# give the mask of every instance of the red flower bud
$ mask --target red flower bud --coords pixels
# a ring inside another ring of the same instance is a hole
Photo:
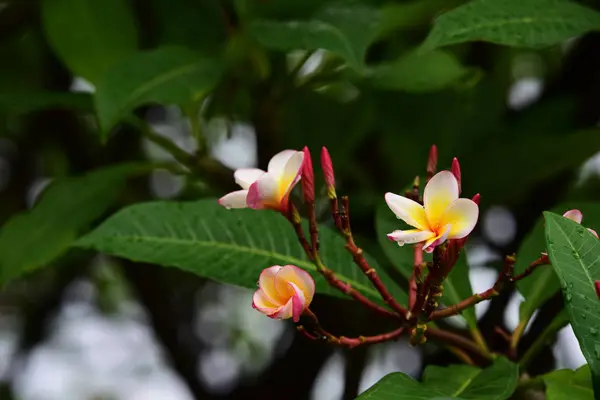
[[[335,190],[335,182],[334,171],[332,161],[329,153],[326,147],[323,147],[321,154],[321,164],[324,176],[325,182],[328,192],[328,197],[332,199],[336,197]]]
[[[459,163],[457,157],[453,158],[451,167],[451,171],[457,180],[458,183],[459,193],[461,192],[461,172]]]
[[[594,283],[595,288],[596,292],[598,298],[600,299],[600,280],[596,280]]]
[[[434,143],[434,145],[432,145],[429,152],[426,171],[429,179],[430,178],[435,174],[435,173],[437,169],[438,158],[438,154],[437,147]]]
[[[314,173],[311,156],[309,149],[305,146],[303,150],[304,154],[302,177],[301,181],[304,200],[308,203],[313,203],[315,200]]]
[[[479,193],[474,196],[473,195],[472,201],[476,203],[478,206],[480,203],[480,197],[481,197]]]

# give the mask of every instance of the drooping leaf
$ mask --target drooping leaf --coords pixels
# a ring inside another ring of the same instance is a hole
[[[387,375],[356,399],[363,400],[416,400],[438,398],[485,400],[501,400],[508,399],[516,388],[518,379],[518,366],[504,358],[498,358],[493,365],[485,369],[481,369],[465,365],[454,365],[447,367],[430,366],[425,369],[422,384],[402,373],[397,372]]]
[[[546,386],[546,400],[594,400],[594,393],[592,387],[591,375],[589,365],[584,365],[574,371],[570,369],[564,369],[551,372],[543,376],[544,382]]]
[[[530,318],[533,314],[533,312],[553,296],[560,288],[559,282],[555,272],[550,265],[537,267],[534,273],[528,277],[517,282],[517,287],[520,293],[524,296],[525,300],[520,307],[520,316],[521,320]],[[546,251],[546,242],[544,232],[544,220],[542,215],[532,230],[522,243],[517,253],[517,261],[515,265],[515,273],[518,274],[522,273],[530,263],[539,257],[541,253]],[[595,203],[579,202],[573,202],[571,203],[564,203],[554,207],[551,211],[561,215],[565,212],[572,209],[579,209],[583,214],[583,225],[593,229],[600,228],[600,210]]]
[[[546,224],[545,231],[549,257],[560,282],[567,312],[573,329],[583,353],[592,372],[595,391],[600,389],[600,335],[600,301],[595,293],[594,280],[600,280],[600,242],[597,238],[581,225],[569,219],[550,212],[544,212]]]
[[[252,22],[249,28],[251,33],[260,43],[269,48],[282,51],[298,49],[314,50],[321,49],[327,50],[343,58],[353,69],[360,70],[364,69],[364,59],[367,49],[376,37],[378,32],[380,15],[378,10],[365,5],[330,5],[320,10],[309,20],[300,20],[284,21],[260,19]]]
[[[45,31],[57,54],[74,73],[96,83],[114,63],[136,51],[138,39],[136,22],[127,0],[43,0],[42,5],[42,14]]]
[[[600,13],[574,2],[563,0],[545,0],[531,1],[509,0],[474,0],[441,15],[436,21],[429,35],[421,47],[421,51],[428,51],[443,46],[471,41],[485,41],[502,45],[533,48],[541,48],[561,43],[568,39],[578,36],[592,30],[600,28]]]
[[[456,84],[474,74],[475,70],[462,65],[459,60],[450,53],[438,50],[422,54],[412,52],[394,61],[370,67],[367,76],[368,82],[377,88],[392,90],[402,90],[408,92],[427,92],[440,90]]]
[[[164,47],[153,50],[138,52],[114,65],[97,86],[95,101],[99,122],[105,134],[122,118],[137,106],[148,103],[175,104],[187,104],[201,99],[217,84],[221,73],[220,63],[215,59],[203,57],[192,51],[182,47]]]
[[[134,205],[118,212],[89,234],[78,241],[77,245],[133,260],[176,267],[217,281],[254,289],[259,275],[264,268],[274,265],[293,264],[310,272],[315,278],[318,292],[334,295],[341,295],[338,291],[329,287],[305,256],[292,227],[280,214],[271,211],[239,210],[225,210],[214,199],[191,202],[153,202]],[[352,262],[351,256],[345,251],[343,239],[325,226],[320,231],[321,250],[324,261],[342,280],[372,299],[379,300],[379,295],[361,271]],[[399,301],[406,302],[406,296],[385,274],[382,270],[378,269],[381,278]]]
[[[86,227],[108,209],[125,187],[126,179],[133,174],[147,171],[147,167],[134,164],[124,164],[97,170],[80,177],[73,177],[56,180],[45,190],[32,210],[15,215],[0,228],[0,282],[5,284],[8,280],[45,265],[63,253]]]

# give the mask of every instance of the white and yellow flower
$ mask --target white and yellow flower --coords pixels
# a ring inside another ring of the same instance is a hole
[[[245,208],[262,209],[267,208],[286,212],[288,206],[289,196],[293,188],[301,178],[304,156],[304,152],[292,150],[284,150],[273,157],[269,162],[267,171],[255,168],[243,168],[235,171],[234,176],[236,183],[241,186],[242,190],[232,192],[219,199],[219,203],[227,208]]]
[[[459,186],[456,178],[451,171],[441,171],[431,178],[424,190],[424,206],[408,198],[391,193],[386,193],[385,198],[388,205],[398,218],[415,228],[410,230],[397,230],[388,234],[388,238],[396,242],[400,245],[425,242],[423,248],[426,252],[432,252],[434,248],[449,239],[460,239],[469,235],[474,228],[478,219],[479,210],[478,206],[474,201],[464,198],[459,198]]]

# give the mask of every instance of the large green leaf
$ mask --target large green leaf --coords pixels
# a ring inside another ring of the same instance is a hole
[[[412,275],[414,261],[413,246],[399,246],[395,243],[388,240],[386,235],[397,229],[409,229],[407,225],[397,219],[387,205],[383,204],[377,207],[375,220],[377,236],[380,244],[389,260],[395,265],[407,279]],[[444,290],[441,301],[444,305],[449,306],[460,302],[473,294],[469,276],[469,267],[464,250],[448,277],[443,284]],[[474,306],[463,311],[461,315],[466,321],[469,327],[473,328],[477,326],[477,321]],[[424,254],[425,261],[431,260],[431,255]]]
[[[571,220],[550,212],[544,212],[546,223],[546,238],[549,256],[560,282],[567,311],[575,334],[594,377],[594,389],[599,391],[600,365],[600,301],[595,293],[594,280],[600,280],[600,241],[581,225]]]
[[[567,369],[557,370],[543,376],[544,382],[546,386],[546,400],[594,400],[594,394],[592,386],[590,370],[588,365],[584,365],[576,370]]]
[[[436,21],[429,35],[421,47],[422,51],[426,51],[443,46],[471,41],[485,41],[503,45],[533,48],[540,48],[561,43],[568,39],[575,37],[592,30],[600,28],[600,13],[576,3],[564,0],[539,0],[535,1],[527,0],[475,0],[441,15]]]
[[[42,5],[42,15],[45,30],[50,42],[58,55],[74,73],[96,83],[113,64],[136,50],[138,41],[136,23],[131,9],[127,0],[43,0]]]
[[[73,177],[55,180],[44,192],[32,210],[15,215],[0,228],[0,283],[3,283],[24,273],[43,266],[62,254],[88,225],[106,211],[125,187],[127,177],[135,173],[146,171],[147,167],[131,164],[124,164],[97,170],[80,177]]]
[[[423,400],[437,398],[489,400],[501,400],[508,399],[517,386],[518,376],[518,366],[501,357],[496,360],[493,365],[485,369],[464,365],[454,365],[447,367],[430,366],[425,369],[422,384],[402,373],[397,372],[387,375],[372,387],[357,398],[361,400]]]
[[[339,295],[338,291],[329,287],[323,278],[317,274],[314,265],[307,260],[291,226],[280,214],[271,211],[239,210],[225,210],[214,199],[191,202],[153,202],[135,205],[119,211],[92,232],[78,241],[77,245],[133,260],[180,268],[214,280],[254,289],[259,275],[264,268],[274,265],[293,264],[307,270],[315,277],[318,292]],[[327,227],[321,227],[320,232],[321,253],[327,266],[338,274],[340,278],[370,298],[379,300],[378,294],[364,275],[352,262],[351,257],[344,248],[344,240]],[[381,278],[400,302],[406,303],[406,295],[387,277],[382,269],[378,269]]]
[[[138,52],[114,65],[97,86],[95,102],[100,124],[105,134],[122,118],[129,112],[137,106],[148,103],[175,104],[187,104],[201,99],[217,84],[221,73],[220,63],[215,59],[203,57],[192,51],[182,47],[164,47],[153,50]]]
[[[331,51],[344,59],[353,69],[363,70],[366,50],[376,37],[380,27],[379,23],[380,15],[378,10],[368,6],[356,4],[343,6],[331,5],[320,10],[309,20],[302,20],[284,21],[260,19],[252,22],[249,27],[251,33],[260,43],[269,48],[284,51],[299,49],[315,50],[320,49]]]
[[[23,113],[43,109],[67,109],[88,112],[93,112],[93,107],[92,96],[86,93],[59,92],[49,91],[15,91],[11,92],[4,92],[0,93],[0,110],[6,110],[10,112]]]
[[[520,293],[524,296],[525,300],[520,307],[520,316],[521,320],[530,318],[535,310],[541,306],[557,292],[560,288],[559,281],[552,267],[550,265],[537,267],[533,274],[517,283],[517,287]],[[531,262],[538,258],[542,252],[546,252],[546,242],[544,232],[544,220],[541,215],[534,227],[522,243],[517,253],[517,261],[515,265],[515,273],[518,274],[523,272]],[[562,215],[565,212],[572,209],[579,209],[583,214],[583,224],[593,229],[600,228],[600,210],[596,204],[585,202],[572,202],[561,204],[553,208],[551,211]]]

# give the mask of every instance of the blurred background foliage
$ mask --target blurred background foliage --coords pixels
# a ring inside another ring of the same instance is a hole
[[[288,399],[307,399],[322,367],[334,350],[290,334],[266,340],[280,353],[273,358],[251,334],[258,327],[221,321],[242,319],[233,310],[248,297],[180,271],[98,256],[85,250],[67,250],[73,240],[123,206],[154,198],[190,200],[218,196],[234,187],[231,169],[254,165],[264,168],[271,156],[282,149],[308,147],[316,153],[326,145],[334,159],[339,191],[351,197],[353,225],[362,243],[399,283],[404,279],[380,250],[374,222],[386,190],[401,193],[424,169],[429,146],[438,144],[441,168],[448,168],[453,156],[460,158],[465,196],[481,193],[482,219],[472,244],[492,255],[482,263],[494,268],[497,257],[519,249],[546,209],[562,210],[564,202],[597,202],[599,190],[597,154],[600,147],[600,14],[598,1],[528,0],[356,0],[0,0],[0,247],[1,311],[14,340],[3,369],[3,399],[18,393],[25,399],[55,399],[26,393],[23,375],[34,350],[54,339],[57,323],[74,284],[85,282],[82,296],[104,315],[122,314],[123,304],[139,304],[146,323],[186,391],[196,398],[278,398],[285,387]],[[214,343],[198,334],[198,324],[209,326],[239,358],[248,357],[235,378],[217,391],[202,376],[203,358]],[[367,323],[375,330],[383,324],[340,300],[318,297],[315,305],[332,327],[352,333]],[[480,328],[495,350],[507,347],[495,327],[506,327],[504,312],[510,296],[505,294],[493,300],[486,313],[479,315]],[[539,313],[521,344],[527,348],[562,309],[560,296],[542,295],[526,314]],[[369,359],[366,349],[344,354],[341,397],[354,398]],[[442,364],[457,361],[443,349],[424,347],[424,364]],[[531,372],[547,372],[555,367],[552,352],[541,352]],[[130,399],[134,396],[77,392],[73,387],[69,399],[108,398]],[[228,305],[219,318],[199,319],[215,302]],[[591,211],[585,225],[599,229],[600,215]],[[404,367],[418,377],[420,362]]]

